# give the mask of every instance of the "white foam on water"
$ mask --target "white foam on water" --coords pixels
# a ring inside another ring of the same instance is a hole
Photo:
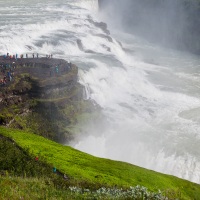
[[[124,52],[120,56],[121,48],[113,55],[124,64],[124,68],[107,65],[106,63],[90,59],[94,64],[95,67],[86,72],[83,77],[85,82],[89,87],[91,92],[90,97],[96,101],[103,109],[103,112],[109,121],[105,132],[99,133],[98,138],[95,134],[96,130],[92,129],[90,134],[84,138],[82,136],[80,140],[75,146],[77,148],[97,156],[106,157],[133,163],[137,165],[158,171],[175,175],[196,182],[200,182],[200,159],[197,153],[200,149],[198,144],[199,140],[199,133],[200,127],[195,121],[190,118],[186,120],[181,117],[178,113],[200,107],[200,102],[198,98],[177,92],[160,90],[158,86],[152,84],[148,79],[148,72],[158,72],[163,68],[158,66],[147,64],[129,57]]]
[[[94,12],[98,11],[99,7],[98,2],[98,0],[75,0],[77,1],[72,1],[71,4],[74,5],[84,8],[91,11],[96,11]]]

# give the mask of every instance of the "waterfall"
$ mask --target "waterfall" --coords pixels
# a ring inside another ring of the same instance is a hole
[[[74,3],[74,0],[72,4],[83,8],[88,10],[96,12],[97,10],[98,12],[99,6],[98,0],[78,0],[76,1]]]

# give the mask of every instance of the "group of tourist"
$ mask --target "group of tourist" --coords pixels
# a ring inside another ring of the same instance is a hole
[[[50,76],[61,75],[66,72],[67,72],[71,69],[72,65],[71,62],[68,61],[67,63],[68,64],[63,67],[61,67],[58,65],[52,68],[50,68]]]
[[[17,61],[18,58],[22,58],[20,59],[25,58],[32,58],[30,57],[35,58],[39,58],[39,54],[37,52],[36,54],[32,53],[31,57],[30,55],[26,53],[24,57],[24,54],[19,54],[21,55],[15,54],[11,55],[8,53],[4,55],[3,54],[4,59],[16,59]],[[48,55],[47,53],[46,58],[51,58],[54,56],[51,54]]]
[[[11,55],[8,53],[4,55],[3,58],[7,60],[8,58],[9,60],[9,62],[2,61],[0,64],[0,86],[4,86],[8,84],[7,83],[12,81],[14,77],[14,73],[16,66],[17,61],[16,60],[25,58],[24,57],[24,55],[23,54],[17,55],[19,54]],[[50,77],[57,75],[63,75],[61,74],[70,70],[72,66],[70,61],[68,61],[66,65],[67,66],[62,66],[62,67],[58,65],[50,68]],[[32,56],[32,58],[39,58],[39,54],[38,53],[36,54],[33,53]],[[47,53],[46,58],[49,59],[53,57],[53,55],[52,54],[48,55]],[[29,58],[29,56],[26,52],[25,57],[26,58]],[[10,60],[13,59],[12,61]],[[24,65],[25,67],[25,64]]]
[[[14,77],[14,72],[16,68],[15,62],[11,63],[13,64],[0,64],[0,85],[2,86],[4,86],[8,83],[6,82],[11,82]]]
[[[58,171],[56,167],[54,166],[52,170],[54,172],[52,173],[60,174],[61,176],[62,173]],[[69,177],[65,174],[63,174],[63,178],[66,180],[69,180]],[[39,162],[39,156],[36,156],[35,159],[36,162]]]

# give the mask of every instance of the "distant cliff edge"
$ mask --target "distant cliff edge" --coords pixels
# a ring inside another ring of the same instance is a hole
[[[25,58],[15,59],[8,57],[0,57],[0,125],[9,127],[30,131],[43,136],[62,143],[68,141],[73,138],[73,134],[71,130],[76,124],[79,116],[86,112],[91,112],[93,105],[92,103],[83,99],[83,92],[84,88],[78,82],[78,70],[77,66],[62,59],[48,58]]]

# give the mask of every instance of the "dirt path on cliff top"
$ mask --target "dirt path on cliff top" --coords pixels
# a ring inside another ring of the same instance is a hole
[[[35,58],[21,58],[15,59],[17,58],[11,58],[7,57],[5,58],[2,56],[0,56],[0,62],[1,66],[3,64],[13,64],[15,63],[16,65],[33,64],[43,64],[44,66],[53,67],[57,65],[60,65],[67,64],[67,61],[63,60],[64,59],[50,58],[43,57]]]
[[[14,76],[16,76],[22,73],[28,73],[31,75],[40,79],[44,79],[48,77],[54,76],[56,75],[57,76],[68,73],[71,69],[72,68],[72,64],[62,59],[50,58],[43,57],[35,58],[19,58],[17,59],[8,57],[4,58],[3,56],[0,56],[0,70],[1,68],[0,75],[0,79],[1,79],[5,76],[7,76],[7,73],[10,69],[14,71]]]

